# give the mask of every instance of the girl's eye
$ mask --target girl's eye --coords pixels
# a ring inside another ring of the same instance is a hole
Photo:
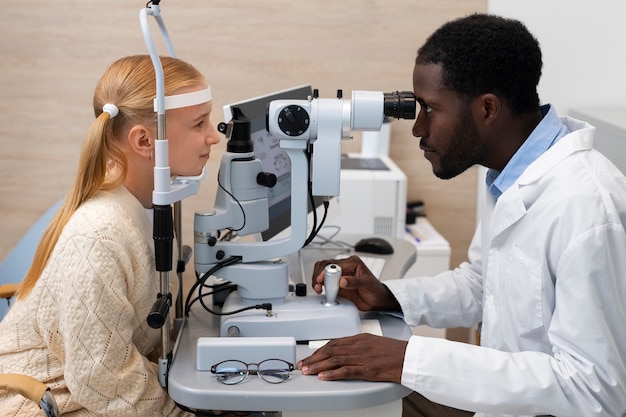
[[[201,120],[201,121],[197,123],[195,127],[197,128],[201,128],[204,124],[204,120]]]

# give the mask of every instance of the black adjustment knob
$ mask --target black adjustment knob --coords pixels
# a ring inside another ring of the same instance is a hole
[[[271,188],[275,186],[277,182],[277,178],[275,174],[266,172],[260,172],[257,176],[256,180],[258,184],[266,187]]]
[[[295,295],[298,296],[306,296],[307,294],[307,288],[306,284],[302,283],[298,283],[296,284]]]
[[[147,322],[150,327],[154,329],[160,329],[164,324],[168,315],[168,312],[172,304],[171,302],[172,298],[171,294],[163,295],[158,293],[157,300],[153,305],[149,314],[147,318]]]
[[[298,105],[289,105],[281,110],[277,120],[280,130],[288,136],[300,136],[309,128],[310,118],[308,113],[305,109]]]

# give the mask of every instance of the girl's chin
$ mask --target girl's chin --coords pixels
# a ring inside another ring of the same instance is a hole
[[[203,173],[204,165],[203,167],[196,171],[187,170],[181,173],[173,174],[170,176],[175,177],[194,177],[199,176]]]

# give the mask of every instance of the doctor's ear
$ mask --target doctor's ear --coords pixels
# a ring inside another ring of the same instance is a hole
[[[154,138],[155,136],[147,126],[139,124],[132,127],[129,131],[127,137],[128,142],[131,149],[140,156],[147,159],[152,159],[154,154]]]
[[[503,103],[497,95],[490,93],[486,93],[475,97],[469,101],[469,105],[470,111],[476,125],[479,129],[483,127],[488,128],[495,125],[501,119],[503,111]]]
[[[480,118],[486,122],[495,118],[502,109],[501,108],[502,103],[497,95],[490,93],[480,95],[477,99],[477,106],[478,104]]]

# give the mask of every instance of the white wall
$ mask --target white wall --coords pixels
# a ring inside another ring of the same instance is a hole
[[[591,1],[575,0],[488,0],[488,12],[522,21],[539,41],[543,56],[543,70],[539,88],[540,102],[554,104],[560,115],[568,115],[571,109],[583,107],[626,107],[626,4],[624,0],[599,0]],[[485,198],[484,176],[486,170],[482,168],[476,171],[478,176],[477,199],[477,223],[483,209]]]
[[[488,12],[517,19],[523,22],[540,42],[543,53],[544,66],[542,79],[539,85],[540,101],[554,103],[560,115],[566,115],[572,107],[613,107],[626,105],[626,2],[622,0],[596,0],[592,1],[576,0],[488,0]]]

